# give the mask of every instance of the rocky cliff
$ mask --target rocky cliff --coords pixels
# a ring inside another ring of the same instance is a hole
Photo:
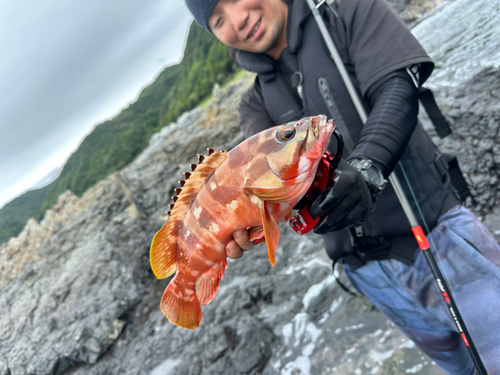
[[[240,260],[230,262],[220,290],[213,302],[203,308],[204,317],[199,329],[191,332],[169,324],[159,309],[159,302],[168,280],[157,281],[149,267],[149,246],[154,234],[164,222],[173,191],[182,175],[206,148],[231,149],[243,139],[237,125],[236,107],[239,97],[252,81],[251,75],[223,90],[215,87],[213,101],[203,109],[198,108],[187,113],[152,137],[148,148],[131,164],[97,184],[80,198],[67,191],[39,224],[31,219],[21,234],[0,247],[0,374],[149,374],[153,375],[274,374],[441,374],[440,370],[378,312],[365,298],[349,296],[337,286],[320,238],[314,235],[299,237],[283,224],[275,268],[269,265],[265,246],[259,245]],[[446,149],[459,153],[465,170],[471,176],[480,205],[476,210],[495,234],[500,235],[500,213],[496,210],[500,198],[499,179],[500,151],[497,143],[500,113],[498,102],[500,70],[489,67],[457,87],[440,89],[436,94],[454,129],[454,135],[440,144]],[[346,281],[341,271],[337,276]]]

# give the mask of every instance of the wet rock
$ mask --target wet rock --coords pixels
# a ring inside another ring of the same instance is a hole
[[[239,332],[241,339],[235,350],[231,355],[231,360],[236,371],[245,374],[256,373],[261,371],[266,365],[272,354],[271,344],[275,337],[271,329],[258,321],[253,319],[240,322],[240,327],[241,333]]]
[[[229,357],[224,357],[210,366],[207,370],[202,373],[202,375],[218,375],[222,374],[233,375],[239,375],[240,373],[235,369],[233,364]]]
[[[159,302],[169,280],[156,280],[150,270],[149,247],[154,234],[167,220],[166,211],[183,172],[209,147],[229,150],[244,139],[237,125],[236,107],[241,93],[253,82],[251,75],[216,94],[218,100],[189,112],[153,136],[147,149],[127,167],[97,184],[80,199],[70,192],[65,193],[40,223],[31,219],[19,237],[0,247],[0,374],[71,374],[75,375],[128,374],[176,375],[249,374],[391,374],[414,373],[437,375],[443,373],[379,313],[367,299],[346,294],[336,284],[321,238],[313,234],[299,237],[285,225],[280,225],[281,235],[274,268],[270,266],[265,245],[257,246],[240,260],[230,261],[217,297],[203,308],[203,322],[196,331],[183,330],[169,323],[159,309]],[[444,151],[456,153],[475,186],[473,190],[480,205],[475,209],[495,236],[500,240],[499,183],[500,149],[497,142],[500,122],[498,86],[500,75],[498,69],[489,68],[458,87],[443,87],[435,94],[455,133],[444,140],[437,139]],[[421,6],[431,8],[440,1],[412,0],[394,0],[395,7],[412,19],[412,10]],[[423,118],[424,127],[433,135],[432,126]]]

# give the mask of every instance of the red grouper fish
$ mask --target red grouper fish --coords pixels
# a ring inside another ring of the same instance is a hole
[[[161,310],[174,325],[194,330],[200,325],[202,317],[201,305],[207,305],[216,295],[227,264],[225,247],[237,229],[250,229],[250,240],[258,243],[265,240],[271,265],[275,264],[275,254],[279,238],[278,222],[282,219],[288,220],[294,207],[312,184],[320,160],[330,142],[335,123],[324,116],[314,116],[265,130],[247,139],[229,152],[209,150],[209,156],[200,156],[200,163],[192,166],[193,172],[185,174],[187,178],[183,180],[171,207],[169,220],[157,233],[152,241],[150,256],[152,269],[157,278],[162,279],[178,272],[168,285],[161,300]]]

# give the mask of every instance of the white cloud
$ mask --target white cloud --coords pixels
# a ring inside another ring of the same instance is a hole
[[[2,54],[0,68],[0,206],[27,189],[63,163],[95,125],[113,116],[136,99],[143,87],[151,83],[164,67],[180,61],[189,25],[192,19],[182,0],[131,0],[126,2],[115,0],[104,2],[96,0],[56,2],[49,0],[28,1],[18,0],[14,2],[0,2],[0,48]]]

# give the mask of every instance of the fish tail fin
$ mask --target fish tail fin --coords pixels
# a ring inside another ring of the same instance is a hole
[[[177,230],[178,224],[176,223],[167,222],[156,234],[153,239],[150,250],[150,260],[152,269],[155,275],[159,279],[167,278],[172,275],[176,270]]]
[[[164,293],[160,305],[161,309],[169,321],[178,326],[185,328],[194,330],[200,325],[202,317],[202,312],[200,303],[196,295],[195,288],[195,283],[188,281],[178,272],[175,277],[171,280]]]

